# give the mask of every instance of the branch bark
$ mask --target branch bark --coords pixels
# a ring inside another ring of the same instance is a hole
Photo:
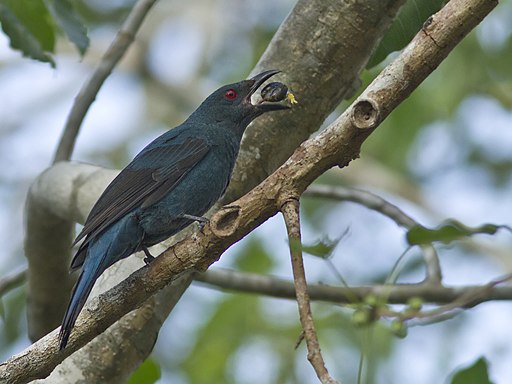
[[[112,171],[97,172],[99,168],[84,164],[69,168],[63,163],[59,163],[46,171],[32,184],[27,195],[26,208],[27,216],[25,241],[24,239],[25,255],[28,261],[27,314],[29,336],[31,340],[35,341],[60,324],[75,277],[69,274],[69,262],[72,250],[71,246],[74,236],[74,222],[83,223],[88,212],[101,192],[118,172]],[[76,205],[75,201],[80,201],[80,205]]]
[[[336,1],[316,0],[300,0],[276,33],[269,46],[252,72],[253,75],[269,68],[278,68],[283,72],[275,78],[290,86],[299,101],[292,113],[287,114],[286,119],[280,119],[277,115],[267,114],[255,121],[244,135],[234,174],[227,192],[223,200],[224,204],[233,201],[257,185],[283,163],[303,141],[319,128],[326,118],[339,104],[342,100],[351,97],[360,86],[359,76],[379,42],[405,0]]]
[[[223,251],[277,212],[289,197],[300,195],[310,183],[327,169],[335,165],[344,166],[359,154],[360,145],[387,115],[417,87],[426,76],[436,68],[453,47],[497,5],[497,1],[481,0],[452,0],[438,13],[429,22],[395,61],[385,69],[346,112],[321,134],[301,145],[289,160],[265,181],[239,200],[223,208],[212,217],[211,225],[205,227],[203,231],[176,244],[157,258],[151,266],[140,269],[119,285],[94,300],[79,318],[69,348],[57,354],[57,331],[52,332],[20,354],[0,366],[0,379],[9,382],[22,382],[47,375],[64,358],[103,331],[132,308],[138,307],[153,294],[162,288],[178,275],[192,268],[203,270],[220,257]]]
[[[342,303],[351,304],[364,301],[366,297],[371,296],[381,299],[390,304],[406,304],[412,298],[421,298],[424,303],[441,304],[450,304],[462,297],[472,297],[472,304],[476,305],[487,301],[505,301],[512,300],[512,286],[494,286],[490,289],[485,285],[455,286],[441,286],[422,283],[420,284],[402,284],[342,287],[322,284],[308,284],[308,292],[312,300],[328,302],[338,304]],[[236,292],[243,292],[264,295],[277,298],[294,299],[296,294],[293,282],[281,278],[220,268],[212,268],[203,273],[196,272],[193,279],[201,284]]]
[[[158,333],[163,323],[190,283],[191,275],[187,274],[175,280],[161,291],[144,302],[140,308],[130,312],[124,316],[105,332],[63,361],[47,378],[34,381],[38,384],[47,383],[51,384],[62,383],[68,384],[74,382],[121,384],[126,383],[131,375],[146,358],[151,351],[157,339]],[[105,272],[110,285],[114,285],[123,278],[122,272],[126,273],[127,269],[121,267],[119,271],[115,269]],[[142,260],[138,260],[137,268],[142,264]]]
[[[308,359],[313,367],[320,381],[324,384],[335,384],[337,383],[330,375],[325,365],[313,319],[310,303],[303,260],[301,238],[299,203],[298,196],[295,199],[291,198],[282,206],[281,211],[283,215],[287,229],[291,260],[294,279],[295,292],[298,305],[299,316],[307,346],[308,352]]]

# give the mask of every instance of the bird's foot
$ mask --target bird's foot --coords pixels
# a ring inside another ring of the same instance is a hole
[[[191,220],[198,222],[200,231],[203,232],[204,227],[208,222],[209,224],[209,219],[205,218],[205,217],[183,214],[182,217],[183,218]]]
[[[143,247],[142,249],[146,256],[143,260],[146,265],[149,265],[153,260],[154,262],[155,257],[151,255],[151,254],[147,248],[148,247]]]

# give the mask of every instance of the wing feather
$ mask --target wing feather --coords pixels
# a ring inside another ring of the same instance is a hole
[[[85,256],[84,251],[90,239],[103,231],[112,224],[129,212],[138,207],[148,207],[157,202],[173,189],[186,174],[206,155],[210,147],[204,139],[190,137],[180,140],[173,136],[172,140],[145,149],[109,184],[92,209],[81,232],[75,240],[74,244],[86,237],[72,263],[72,269],[81,265]]]

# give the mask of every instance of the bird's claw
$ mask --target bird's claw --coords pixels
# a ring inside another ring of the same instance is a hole
[[[206,220],[202,221],[198,221],[199,229],[202,234],[204,234],[203,230],[205,226],[205,225],[209,223],[209,219],[204,218],[202,218]]]
[[[151,254],[147,248],[145,247],[142,249],[146,256],[143,260],[146,265],[148,265],[155,260],[155,257],[151,255]]]
[[[200,232],[203,233],[203,230],[206,224],[210,223],[209,219],[204,217],[191,215],[185,214],[182,215],[183,218],[195,221],[198,223]]]

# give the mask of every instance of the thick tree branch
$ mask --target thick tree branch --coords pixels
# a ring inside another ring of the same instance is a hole
[[[294,279],[294,283],[299,312],[300,321],[303,329],[308,351],[308,359],[313,367],[320,381],[324,384],[335,384],[337,383],[330,375],[325,365],[313,320],[308,292],[302,252],[300,221],[299,206],[299,202],[298,198],[291,198],[284,203],[281,209],[287,229],[291,260]]]
[[[57,331],[52,332],[20,354],[13,357],[0,366],[0,379],[8,383],[22,382],[47,375],[64,358],[103,331],[131,309],[138,307],[153,294],[169,283],[173,278],[192,268],[203,270],[219,258],[223,251],[277,212],[290,197],[300,195],[310,183],[327,169],[335,165],[345,166],[359,154],[360,145],[385,117],[421,83],[427,75],[435,69],[454,46],[497,5],[497,1],[481,0],[452,0],[432,18],[428,26],[418,34],[397,59],[385,69],[345,113],[318,136],[302,144],[288,161],[265,181],[239,200],[223,208],[212,217],[210,225],[205,227],[203,231],[176,244],[154,261],[151,266],[140,269],[120,284],[92,301],[79,318],[68,348],[61,353],[57,352]]]
[[[102,85],[134,40],[136,34],[148,12],[157,0],[138,0],[132,9],[130,13],[90,79],[83,85],[76,98],[67,120],[58,146],[54,157],[53,164],[70,159],[72,154],[81,124],[90,106],[95,99]]]
[[[177,279],[161,291],[144,302],[141,307],[125,315],[105,332],[64,360],[47,378],[35,381],[37,384],[74,383],[126,383],[130,376],[147,357],[152,350],[158,336],[159,331],[163,323],[189,285],[191,277],[189,273]],[[106,271],[107,279],[122,280],[123,275],[119,276],[119,270]],[[112,285],[113,281],[108,281]]]
[[[99,194],[118,172],[112,171],[97,172],[99,168],[84,164],[69,169],[61,162],[43,173],[29,189],[26,204],[26,233],[24,241],[25,255],[28,261],[27,314],[29,336],[33,341],[38,339],[56,327],[61,321],[75,276],[69,274],[69,261],[71,256],[75,222],[83,223],[88,212]],[[73,204],[78,200],[82,203],[79,207]],[[66,172],[59,171],[66,167]]]
[[[254,122],[244,137],[232,180],[223,201],[224,204],[236,199],[254,187],[281,165],[303,141],[319,128],[326,118],[339,104],[342,100],[351,97],[360,86],[359,76],[385,32],[393,20],[404,0],[335,1],[317,0],[299,0],[293,10],[276,33],[269,46],[252,72],[253,75],[269,68],[278,68],[283,72],[275,78],[289,85],[300,102],[291,113],[286,114],[286,118],[280,118],[275,114],[264,115]]]

